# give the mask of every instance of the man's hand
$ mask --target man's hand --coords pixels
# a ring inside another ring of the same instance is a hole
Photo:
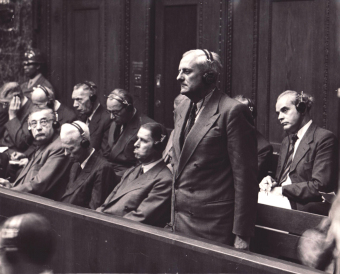
[[[0,179],[0,187],[9,188],[11,188],[11,185],[9,181],[5,179],[1,178]]]
[[[20,110],[21,106],[21,101],[19,96],[14,96],[11,101],[10,104],[8,114],[9,112],[9,120],[11,120],[15,118],[16,118],[17,112]]]
[[[13,152],[12,154],[11,152],[10,159],[11,160],[16,160],[14,161],[20,160],[27,157],[26,156],[24,153],[18,152]]]
[[[264,177],[259,185],[260,189],[260,191],[267,192],[267,193],[271,191],[271,189],[275,187],[277,184],[274,179],[270,176],[265,176],[267,177]]]
[[[273,189],[272,187],[271,194],[278,196],[283,196],[282,193],[282,187],[274,187]]]
[[[249,250],[250,238],[251,237],[244,237],[236,235],[236,237],[234,243],[234,247],[240,249]]]

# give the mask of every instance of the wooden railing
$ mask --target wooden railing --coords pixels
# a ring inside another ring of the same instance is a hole
[[[28,212],[36,212],[45,216],[50,220],[57,235],[57,248],[52,267],[55,273],[81,273],[106,272],[117,273],[121,272],[140,273],[182,272],[218,273],[323,273],[318,271],[296,264],[254,253],[237,250],[231,247],[195,238],[191,238],[121,218],[106,215],[78,207],[60,203],[36,196],[0,188],[0,217],[1,221],[11,216]]]

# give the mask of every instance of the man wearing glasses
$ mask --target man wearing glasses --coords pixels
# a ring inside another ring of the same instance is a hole
[[[7,179],[0,179],[0,186],[3,187],[10,188],[17,191],[26,192],[53,199],[59,199],[65,190],[67,181],[64,176],[68,174],[70,163],[68,156],[66,156],[62,147],[58,132],[54,128],[55,117],[54,113],[50,108],[46,107],[39,108],[34,105],[28,119],[28,128],[32,133],[34,140],[34,142],[37,148],[26,165],[22,170],[14,183],[11,184]]]
[[[32,103],[23,93],[18,83],[14,82],[10,82],[3,85],[0,90],[0,107],[8,112],[8,119],[3,126],[5,128],[0,140],[0,145],[8,147],[10,153],[14,151],[23,152],[27,150],[30,145],[31,134],[29,133],[27,123],[27,118],[30,111],[32,107]]]
[[[115,89],[107,96],[107,110],[113,123],[111,125],[108,139],[109,149],[105,151],[104,156],[113,164],[116,175],[122,176],[127,169],[137,164],[137,161],[134,154],[134,144],[137,140],[137,133],[141,125],[154,121],[145,115],[140,113],[133,105],[133,98],[128,92],[122,89]]]
[[[91,146],[101,153],[108,149],[108,138],[109,130],[111,122],[110,118],[104,107],[100,103],[96,95],[97,91],[97,86],[93,82],[89,81],[85,81],[74,86],[72,95],[72,99],[74,102],[73,106],[76,111],[78,115],[79,120],[83,121],[90,128]]]

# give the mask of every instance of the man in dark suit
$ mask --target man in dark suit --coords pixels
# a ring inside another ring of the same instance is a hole
[[[30,99],[31,99],[31,93],[33,92],[33,88],[39,86],[37,85],[41,85],[47,87],[52,90],[53,90],[53,88],[51,84],[42,74],[43,67],[45,63],[44,59],[40,50],[36,49],[31,49],[27,51],[26,50],[23,63],[24,71],[25,75],[29,78],[29,81],[25,82],[26,83],[21,84],[21,88],[24,93],[24,95]]]
[[[330,207],[330,203],[322,202],[322,193],[326,193],[334,191],[337,185],[338,144],[337,139],[333,133],[319,127],[311,120],[310,111],[313,101],[313,97],[302,93],[300,94],[295,91],[288,90],[279,95],[276,105],[276,111],[278,115],[278,119],[286,132],[288,136],[282,142],[276,175],[276,180],[269,176],[265,177],[260,184],[261,191],[268,192],[274,195],[287,197],[293,209],[315,213],[327,214]]]
[[[37,148],[31,157],[31,158],[21,171],[14,183],[12,185],[7,179],[0,179],[0,185],[18,191],[26,192],[57,200],[65,190],[65,177],[67,174],[70,166],[69,159],[65,154],[60,141],[58,132],[56,132],[53,126],[55,119],[54,113],[51,109],[46,107],[42,108],[33,107],[28,120],[29,128],[32,132],[35,144]]]
[[[164,227],[166,223],[170,220],[171,196],[171,189],[172,175],[162,158],[162,152],[165,148],[167,136],[166,129],[161,125],[157,123],[147,123],[142,125],[138,132],[134,150],[135,156],[141,164],[126,171],[123,176],[120,182],[106,200],[102,206],[97,209],[97,211],[124,217],[136,221],[155,226]]]
[[[102,205],[106,198],[117,184],[119,182],[115,174],[111,165],[107,160],[100,156],[98,152],[90,145],[90,137],[89,128],[82,121],[76,121],[71,124],[64,124],[61,128],[60,136],[63,148],[65,149],[65,154],[69,155],[74,163],[71,169],[69,180],[66,190],[61,199],[62,202],[68,203],[88,208],[95,209]]]
[[[192,50],[184,54],[179,66],[179,73],[177,78],[181,86],[181,94],[188,97],[175,109],[175,125],[173,139],[173,149],[174,175],[172,205],[172,220],[170,225],[173,231],[204,238],[235,246],[244,249],[248,249],[250,238],[254,232],[258,187],[256,179],[257,175],[257,158],[256,135],[250,111],[247,107],[217,90],[216,86],[218,74],[221,70],[222,65],[218,54],[205,50]]]
[[[78,114],[78,118],[85,123],[89,127],[91,140],[91,146],[95,149],[102,154],[108,147],[108,137],[110,125],[111,124],[110,115],[106,111],[106,109],[102,106],[98,100],[96,95],[97,91],[97,86],[93,82],[89,81],[85,81],[74,86],[72,97],[74,101],[73,107],[74,107]]]
[[[1,139],[0,140],[0,145],[5,146],[9,148],[9,153],[12,153],[14,151],[23,152],[27,150],[31,144],[31,135],[28,129],[27,120],[28,116],[33,104],[23,93],[18,83],[14,82],[11,82],[4,84],[0,91],[0,101],[3,106],[4,107],[8,108],[8,114],[9,120],[4,124],[5,130]]]
[[[115,171],[118,176],[122,176],[127,169],[135,165],[138,162],[134,156],[134,144],[137,139],[137,133],[141,125],[150,122],[154,122],[152,119],[141,113],[133,106],[133,100],[131,95],[126,91],[122,89],[115,89],[108,95],[107,102],[107,109],[113,122],[110,128],[108,141],[109,149],[105,152],[104,156],[113,164]]]
[[[47,106],[51,108],[55,113],[56,117],[56,119],[59,123],[61,125],[65,123],[69,123],[75,121],[77,117],[76,113],[65,105],[61,103],[57,100],[55,98],[54,92],[50,89],[47,87],[40,85],[33,89],[33,91],[31,97],[32,103],[37,106]]]
[[[271,164],[273,151],[273,147],[257,129],[256,132],[257,145],[258,163],[258,182],[262,182],[261,181],[264,177],[268,175],[268,171],[272,170],[271,169]],[[253,101],[243,95],[238,95],[233,98],[243,104],[244,104],[248,107],[251,112],[253,119],[255,120],[257,116],[257,110],[255,105]]]

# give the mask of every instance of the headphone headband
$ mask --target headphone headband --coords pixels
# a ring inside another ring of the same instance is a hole
[[[90,88],[90,90],[94,92],[95,89],[97,89],[97,87],[92,81],[92,83],[89,81],[84,81],[83,84],[84,84]]]
[[[124,105],[129,106],[131,105],[128,101],[121,97],[115,94],[111,93],[112,94],[108,95],[108,98],[111,97],[119,102]]]
[[[83,129],[77,124],[76,123],[72,123],[70,124],[77,128],[81,136],[81,137],[85,138],[85,133]]]
[[[208,62],[211,64],[214,62],[213,56],[211,52],[209,50],[201,49],[205,54]]]

